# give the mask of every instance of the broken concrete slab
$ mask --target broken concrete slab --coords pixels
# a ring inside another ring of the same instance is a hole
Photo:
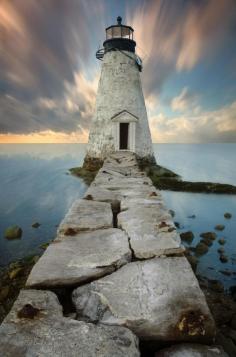
[[[175,345],[169,348],[164,349],[160,351],[155,354],[155,357],[228,357],[228,354],[226,354],[221,346],[211,346],[196,344],[178,344],[180,345]]]
[[[73,286],[96,279],[114,271],[116,269],[125,264],[131,260],[131,252],[129,247],[127,234],[119,229],[111,228],[112,229],[99,230],[78,234],[72,237],[67,237],[57,238],[48,248],[33,268],[27,280],[26,286],[31,287],[37,287],[46,288],[66,286]]]
[[[163,255],[170,255],[182,253],[184,252],[184,247],[182,246],[180,237],[177,232],[171,216],[164,206],[153,204],[152,200],[150,203],[145,200],[138,205],[134,200],[134,203],[126,203],[127,210],[118,214],[117,218],[118,220],[118,227],[123,229],[127,234],[130,240],[130,244],[136,258],[145,259]],[[120,206],[124,209],[124,204]]]
[[[62,221],[58,229],[58,234],[73,235],[82,231],[90,231],[94,230],[99,229],[109,228],[113,226],[113,216],[110,203],[98,202],[90,200],[79,199],[75,201],[63,220]]]
[[[137,347],[138,343],[137,337],[132,334],[132,332],[127,329],[116,326],[99,326],[63,317],[62,312],[62,308],[58,301],[56,295],[49,291],[31,290],[22,290],[11,311],[0,327],[0,355],[6,357],[16,357],[35,356],[46,357],[51,356],[55,357],[68,356],[73,357],[84,356],[88,357],[101,356],[109,357],[111,356],[124,357],[122,356],[137,357],[140,355]]]
[[[130,263],[108,276],[78,288],[72,293],[72,298],[79,316],[94,322],[100,322],[104,324],[125,326],[129,328],[138,336],[144,340],[169,341],[193,341],[198,342],[211,341],[215,333],[215,326],[204,296],[199,286],[196,278],[188,262],[185,257],[170,257],[168,258],[157,258],[149,260]]]

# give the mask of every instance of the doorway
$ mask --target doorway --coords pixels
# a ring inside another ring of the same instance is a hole
[[[129,123],[120,123],[120,150],[127,150],[128,148],[128,144],[129,128]]]

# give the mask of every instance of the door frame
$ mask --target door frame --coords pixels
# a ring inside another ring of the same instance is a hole
[[[113,135],[115,150],[118,151],[130,151],[135,152],[136,132],[136,124],[138,121],[138,117],[125,110],[121,112],[120,112],[111,118],[113,125]],[[129,124],[128,135],[128,148],[124,150],[120,149],[120,123],[125,123]]]

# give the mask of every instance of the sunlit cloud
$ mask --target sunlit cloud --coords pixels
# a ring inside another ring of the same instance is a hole
[[[226,141],[231,142],[236,142],[236,101],[216,111],[203,111],[195,115],[193,114],[190,121],[188,116],[183,115],[169,118],[162,113],[152,117],[149,119],[152,136],[154,142],[169,142],[182,143],[191,142],[195,143],[214,142],[222,142]]]
[[[197,104],[197,98],[196,94],[189,92],[191,91],[187,88],[189,87],[184,87],[180,93],[180,94],[173,98],[171,102],[171,108],[173,111],[182,112],[187,111],[191,109],[192,110],[196,113],[197,110],[200,110],[199,106]]]
[[[0,65],[0,142],[56,142],[84,142],[87,137],[91,120],[94,114],[100,67],[94,56],[99,44],[101,45],[105,36],[105,27],[114,23],[116,16],[122,13],[126,14],[123,22],[134,27],[138,54],[143,58],[144,70],[141,75],[154,141],[177,141],[177,132],[180,140],[190,141],[202,140],[198,137],[202,131],[203,140],[214,140],[213,136],[226,140],[232,140],[234,127],[231,111],[224,108],[221,116],[219,110],[211,113],[219,115],[210,120],[210,113],[202,110],[199,96],[191,90],[190,83],[183,83],[180,93],[172,93],[163,104],[161,96],[168,80],[175,74],[180,76],[184,73],[190,72],[200,64],[208,60],[215,61],[225,42],[235,34],[236,2],[232,0],[185,1],[161,0],[130,0],[123,2],[112,0],[49,1],[27,0],[0,0],[0,38],[1,42]],[[162,108],[165,104],[175,117],[168,118]],[[184,136],[181,136],[179,128],[183,128]],[[233,73],[236,67],[234,62]]]

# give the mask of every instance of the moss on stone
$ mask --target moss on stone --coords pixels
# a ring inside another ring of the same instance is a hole
[[[85,157],[84,162],[82,167],[76,167],[69,169],[70,173],[75,176],[82,178],[84,182],[88,185],[92,184],[91,183],[94,179],[98,171],[102,166],[103,165],[103,161],[99,159],[95,158]]]
[[[232,194],[236,194],[236,186],[226,184],[207,182],[197,182],[183,181],[181,176],[170,170],[166,168],[156,164],[151,161],[142,160],[138,158],[139,166],[141,170],[146,172],[146,173],[151,179],[153,183],[158,189],[162,190],[179,191],[183,192],[202,193],[209,193]]]
[[[5,238],[10,240],[15,239],[20,239],[22,235],[22,230],[19,226],[15,225],[10,227],[9,227],[5,230],[4,235]]]
[[[2,267],[0,269],[0,325],[3,320],[10,310],[21,289],[25,287],[25,283],[30,272],[33,266],[36,262],[39,256],[28,256],[21,260],[10,263],[8,266]]]

